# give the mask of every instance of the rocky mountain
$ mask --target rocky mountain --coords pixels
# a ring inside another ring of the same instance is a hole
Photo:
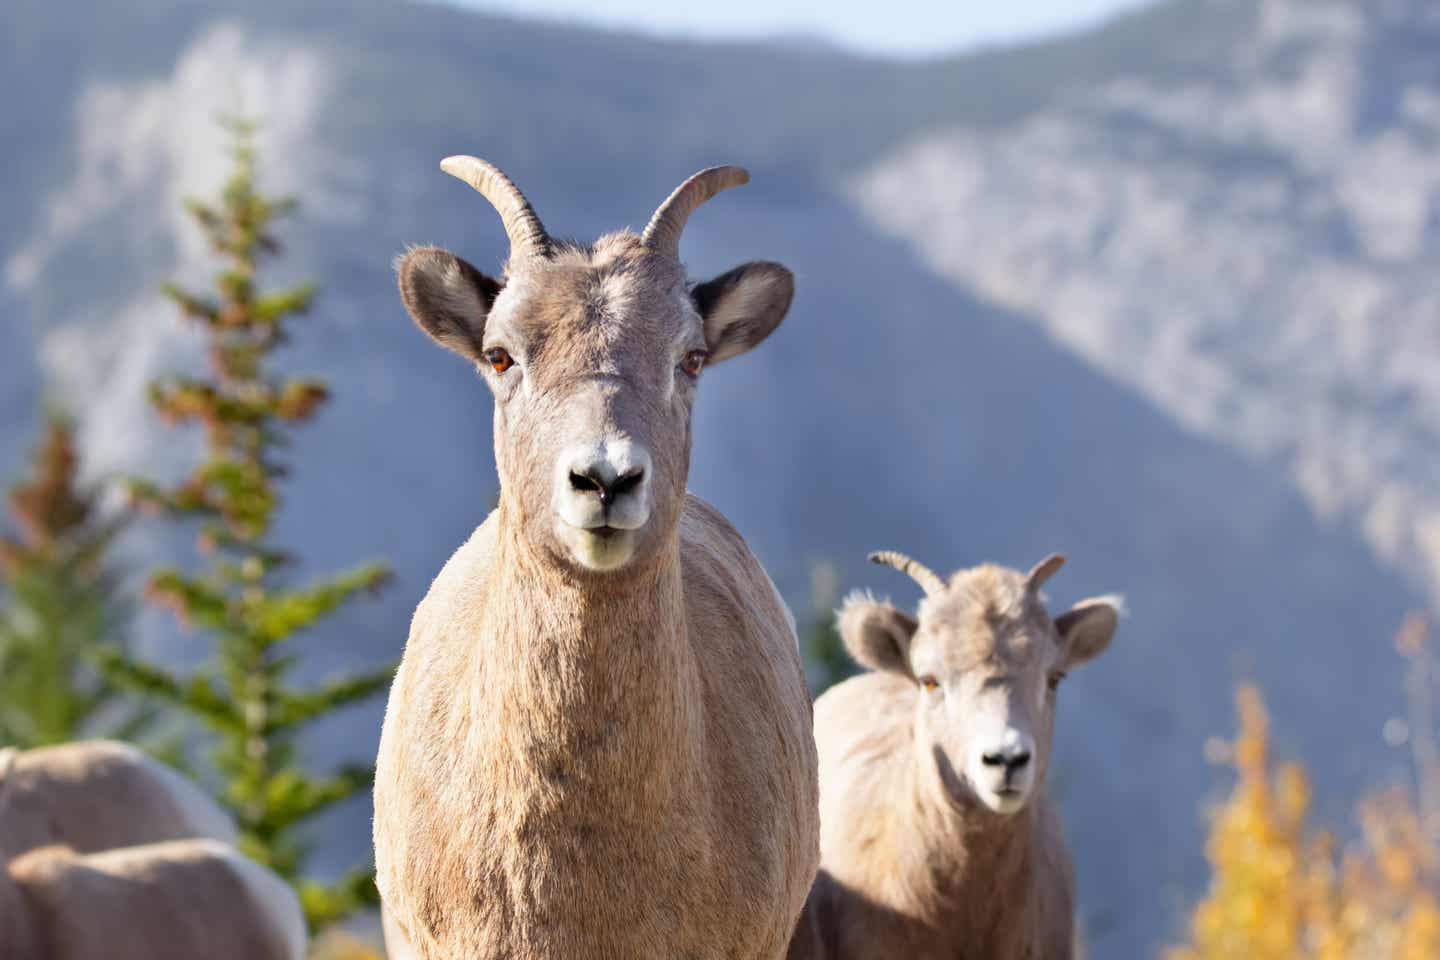
[[[1000,131],[961,127],[924,133],[856,178],[854,194],[872,221],[910,243],[936,272],[996,303],[1033,316],[1056,342],[1148,398],[1183,425],[1284,471],[1317,513],[1358,530],[1379,556],[1440,602],[1440,291],[1435,272],[1440,253],[1440,7],[1422,2],[1361,3],[1269,0],[1241,13],[1251,26],[1227,54],[1178,77],[1124,76],[1066,94]]]
[[[1407,607],[1440,597],[1436,490],[1440,331],[1436,308],[1437,173],[1422,162],[1440,122],[1436,21],[1423,2],[1174,0],[1076,37],[920,63],[873,61],[806,44],[697,44],[507,20],[443,6],[388,1],[156,0],[75,9],[18,0],[0,32],[0,78],[15,92],[0,115],[9,161],[0,192],[0,397],[0,473],[17,470],[45,390],[79,409],[92,472],[173,470],[191,450],[145,412],[142,383],[158,371],[195,362],[194,348],[153,291],[168,277],[203,282],[210,263],[178,208],[182,196],[214,190],[227,165],[214,114],[239,109],[262,115],[265,185],[302,195],[283,274],[319,279],[323,298],[285,361],[331,378],[337,399],[299,446],[281,533],[317,571],[384,554],[400,573],[393,591],[315,638],[315,674],[395,656],[427,580],[485,513],[494,494],[488,395],[468,371],[414,332],[399,305],[388,264],[406,242],[441,242],[488,266],[503,257],[503,233],[485,203],[435,168],[439,157],[463,150],[495,160],[519,181],[553,230],[582,237],[643,220],[680,178],[711,162],[744,162],[755,179],[696,214],[683,250],[697,277],[761,256],[788,262],[800,279],[795,310],[764,349],[707,373],[697,409],[692,484],[738,524],[803,618],[811,562],[838,562],[842,583],[915,597],[907,583],[862,561],[866,550],[897,546],[945,569],[993,558],[1020,567],[1058,548],[1072,563],[1051,585],[1056,603],[1122,590],[1131,610],[1112,651],[1066,683],[1055,779],[1081,872],[1082,909],[1096,956],[1140,956],[1172,934],[1204,879],[1202,809],[1226,779],[1202,760],[1203,741],[1231,729],[1232,683],[1253,677],[1268,689],[1280,749],[1310,762],[1326,814],[1341,822],[1362,785],[1396,772],[1405,759],[1379,740],[1401,686],[1387,639]],[[372,752],[380,713],[372,707],[318,731],[316,754]],[[328,826],[337,866],[368,843],[367,810],[356,808]],[[193,658],[194,641],[147,616],[143,641],[160,656]],[[149,557],[185,547],[142,532],[130,549]]]

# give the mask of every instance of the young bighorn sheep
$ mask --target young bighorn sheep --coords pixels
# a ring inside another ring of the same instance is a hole
[[[399,263],[400,293],[413,319],[429,336],[477,365],[494,397],[494,447],[501,489],[498,507],[447,563],[416,612],[383,725],[375,792],[375,840],[379,882],[390,925],[414,955],[430,958],[780,958],[811,883],[818,859],[817,793],[810,711],[793,627],[767,575],[736,532],[716,510],[686,492],[692,408],[701,367],[744,353],[778,326],[792,298],[792,276],[778,263],[749,263],[693,288],[679,259],[678,240],[689,214],[712,195],[749,179],[738,167],[714,167],[688,179],[661,205],[641,235],[618,231],[586,247],[553,241],[520,191],[489,163],[461,156],[441,166],[474,187],[500,212],[512,249],[503,279],[491,279],[448,251],[413,249]]]
[[[232,821],[206,793],[182,776],[129,745],[111,741],[82,741],[26,751],[0,748],[0,859],[44,846],[62,844],[81,853],[184,838],[206,838],[233,844],[237,834]]]
[[[303,960],[306,946],[304,921],[297,896],[283,880],[226,845],[210,840],[182,840],[82,855],[61,847],[44,847],[0,865],[0,956],[12,960],[191,960]]]
[[[872,670],[828,690],[814,705],[821,788],[821,870],[792,945],[791,958],[838,960],[902,957],[924,960],[961,957],[995,960],[1062,960],[1073,955],[1074,873],[1058,821],[1042,793],[1052,744],[1056,689],[1067,671],[1094,658],[1108,646],[1117,624],[1117,603],[1108,598],[1087,599],[1052,621],[1043,604],[1040,587],[1064,562],[1055,554],[1026,574],[990,565],[959,571],[947,581],[905,555],[883,551],[871,559],[909,573],[926,591],[916,618],[868,595],[851,595],[838,615],[843,642],[856,661]]]

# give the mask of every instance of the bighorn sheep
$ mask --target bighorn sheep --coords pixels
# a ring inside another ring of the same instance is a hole
[[[0,956],[12,960],[221,960],[303,960],[306,947],[304,920],[295,892],[277,876],[227,846],[212,840],[182,840],[81,855],[64,848],[46,847],[25,854],[0,867]]]
[[[300,960],[306,948],[304,919],[294,892],[276,875],[239,855],[230,845],[236,830],[224,812],[194,784],[127,744],[91,740],[27,751],[0,749],[0,957],[31,960],[227,957],[249,960]]]
[[[62,844],[81,853],[184,838],[207,838],[233,844],[237,831],[228,816],[195,784],[130,745],[111,741],[84,741],[24,751],[0,749],[0,859],[43,846]]]
[[[512,248],[503,280],[491,279],[448,251],[413,249],[399,263],[400,293],[413,319],[432,338],[478,366],[494,397],[494,446],[500,485],[499,505],[444,567],[416,612],[383,724],[375,792],[375,839],[379,884],[391,923],[424,958],[781,957],[811,883],[818,859],[817,793],[810,709],[792,624],[769,579],[740,536],[715,509],[687,493],[692,407],[701,368],[754,348],[779,324],[793,296],[792,275],[778,264],[755,261],[691,288],[679,258],[679,234],[691,212],[715,193],[749,179],[738,167],[711,168],[688,179],[658,209],[641,236],[622,230],[586,246],[553,241],[520,191],[499,170],[476,158],[452,157],[441,164],[498,208]]]
[[[887,551],[871,558],[910,574],[926,591],[917,618],[863,594],[849,597],[838,615],[842,639],[853,659],[872,670],[836,686],[816,700],[815,713],[821,784],[821,869],[790,951],[794,960],[902,957],[912,960],[969,957],[997,960],[1059,960],[1073,956],[1074,872],[1058,820],[1043,794],[1052,741],[1056,690],[1066,671],[1096,657],[1108,646],[1117,625],[1117,602],[1107,598],[1087,599],[1052,621],[1044,606],[1039,587],[1064,561],[1057,554],[1025,574],[990,565],[959,571],[947,581],[910,558]]]

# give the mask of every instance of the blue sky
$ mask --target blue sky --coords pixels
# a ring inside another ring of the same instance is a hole
[[[987,43],[1010,41],[1078,28],[1146,4],[1147,0],[885,0],[643,0],[453,0],[464,5],[521,15],[701,37],[747,37],[787,34],[823,37],[849,49],[886,55],[913,56],[947,52]]]

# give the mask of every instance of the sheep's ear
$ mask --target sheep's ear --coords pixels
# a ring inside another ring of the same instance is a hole
[[[433,247],[411,249],[397,264],[400,293],[407,310],[418,326],[435,341],[467,359],[478,362],[480,358],[484,325],[489,311],[503,285],[480,272],[464,260],[445,250]]]
[[[837,617],[840,634],[845,648],[856,662],[874,670],[895,672],[908,677],[912,676],[908,655],[911,640],[917,628],[917,621],[888,602],[878,601],[860,592],[847,598]]]
[[[762,342],[782,321],[793,299],[794,289],[793,274],[784,266],[771,262],[752,262],[737,267],[710,281],[697,285],[692,292],[695,305],[703,320],[705,338],[711,364],[745,353]]]
[[[1099,597],[1081,601],[1065,613],[1055,619],[1055,625],[1060,635],[1064,653],[1064,664],[1067,669],[1088,662],[1103,653],[1110,643],[1117,628],[1122,604],[1117,597]]]

